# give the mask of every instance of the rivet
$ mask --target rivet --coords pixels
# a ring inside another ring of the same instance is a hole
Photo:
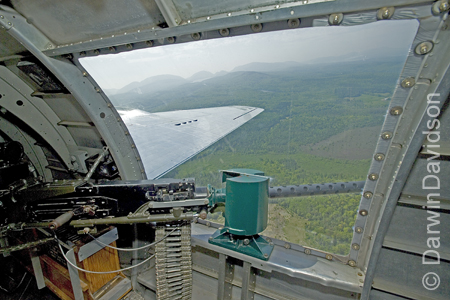
[[[0,17],[2,19],[4,19],[4,16],[2,14]]]
[[[97,93],[101,92],[100,88],[96,87],[95,90]]]
[[[405,79],[401,82],[401,86],[404,88],[410,88],[414,86],[415,84],[415,78],[411,77]]]
[[[368,199],[372,198],[373,194],[372,192],[368,191],[367,191],[363,193],[363,197],[367,199]]]
[[[293,15],[294,15],[294,10],[291,10],[290,14]]]
[[[398,116],[398,115],[402,114],[403,110],[403,108],[399,106],[395,107],[394,107],[390,110],[390,114],[394,116]]]
[[[378,174],[374,173],[372,173],[368,175],[369,180],[370,180],[374,181],[378,179]]]
[[[276,5],[275,7],[276,9],[280,8],[280,5]]]
[[[385,131],[387,132],[383,132],[381,136],[383,138],[381,139],[388,140],[392,138],[392,132],[391,132]]]
[[[251,9],[250,12],[253,13],[254,11],[254,9]]]
[[[310,255],[311,254],[311,250],[307,248],[305,248],[304,251],[305,254]]]
[[[360,272],[358,272],[358,276],[362,276],[364,275]]]
[[[355,243],[353,244],[352,245],[352,249],[355,250],[359,250],[360,249],[360,245]]]
[[[191,23],[191,20],[188,20],[187,22],[188,24]]]
[[[258,23],[260,24],[255,24],[251,25],[251,27],[252,31],[256,33],[257,32],[261,32],[262,30],[262,26],[263,28],[262,24]]]
[[[363,228],[361,227],[356,227],[355,230],[356,233],[362,233],[363,232]]]
[[[82,74],[85,78],[86,76],[87,78],[88,74],[87,72],[83,72]]]
[[[212,18],[208,16],[206,19],[209,20]]]
[[[270,256],[268,254],[264,254],[264,257],[267,258]]]
[[[328,260],[332,260],[333,258],[334,257],[330,254],[326,254],[326,259]]]
[[[228,12],[227,16],[231,16],[233,14],[229,13]]]
[[[367,216],[368,215],[368,211],[363,209],[364,210],[360,210],[359,212],[361,216]]]
[[[356,266],[356,262],[352,260],[349,260],[348,263],[349,266],[354,267]]]

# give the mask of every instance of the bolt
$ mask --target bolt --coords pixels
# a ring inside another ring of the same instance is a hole
[[[244,245],[249,245],[250,242],[249,239],[244,239],[243,242]]]
[[[367,216],[368,215],[368,211],[366,210],[360,210],[359,212],[361,216]]]
[[[350,267],[355,267],[356,266],[356,262],[352,260],[349,260],[348,263],[348,265],[352,266]]]
[[[82,74],[85,78],[86,76],[87,78],[88,74],[87,72],[83,72]]]
[[[360,245],[355,243],[356,244],[352,244],[352,249],[357,250],[361,249],[360,248]]]
[[[326,259],[328,260],[332,260],[333,256],[330,254],[326,254]]]
[[[4,19],[4,16],[2,14],[0,17],[2,19]]]
[[[384,8],[382,14],[382,18],[384,19],[388,19],[390,16],[390,12],[388,8]]]
[[[339,19],[340,19],[338,14],[333,14],[332,16],[331,14],[332,25],[339,25],[340,21],[339,23]]]
[[[305,247],[304,252],[305,254],[310,255],[311,254],[311,250],[306,248]]]
[[[363,232],[363,228],[359,227],[356,227],[355,230],[356,233],[362,233]]]
[[[373,181],[374,181],[378,179],[378,174],[374,173],[370,173],[372,174],[369,174],[368,178]]]

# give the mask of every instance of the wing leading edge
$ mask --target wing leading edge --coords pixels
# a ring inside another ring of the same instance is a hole
[[[119,112],[131,135],[141,156],[146,172],[147,178],[152,179],[158,178],[175,168],[222,138],[262,112],[261,108],[242,106],[229,106],[222,107],[175,111],[156,113],[150,113],[139,110],[123,111]]]

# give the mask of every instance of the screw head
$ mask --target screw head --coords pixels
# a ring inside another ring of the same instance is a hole
[[[362,233],[363,232],[363,228],[361,227],[356,227],[355,230],[356,233]]]
[[[369,180],[370,180],[374,181],[378,179],[378,174],[374,173],[372,173],[368,175]]]
[[[251,27],[252,31],[256,33],[257,32],[261,32],[262,30],[262,24],[258,23],[259,24],[255,24],[251,25]]]
[[[311,254],[311,250],[307,248],[305,248],[304,251],[305,254],[310,255]]]
[[[330,25],[337,25],[341,24],[341,23],[343,19],[343,14],[338,13],[336,14],[331,14],[329,17],[328,21]]]
[[[415,78],[411,77],[404,79],[401,84],[402,87],[405,88],[410,88],[414,86],[415,84]]]
[[[191,36],[193,40],[200,40],[201,38],[201,33],[192,33]]]
[[[353,244],[352,245],[352,249],[355,250],[359,250],[360,249],[360,245],[355,243]]]
[[[403,108],[399,106],[395,106],[397,107],[393,107],[390,111],[390,114],[394,116],[398,116],[398,115],[402,114],[403,110]]]
[[[445,1],[443,2],[439,5],[439,10],[440,12],[444,12],[450,9],[449,3]]]
[[[388,140],[392,138],[392,133],[387,131],[385,132],[383,132],[381,136],[383,138],[381,139]]]
[[[227,28],[224,28],[219,30],[219,34],[224,37],[229,36],[230,32],[231,31]]]
[[[376,155],[375,153],[374,159],[377,161],[383,161],[385,157],[385,155],[381,153],[377,153]]]
[[[427,54],[432,51],[433,47],[433,43],[430,41],[425,41],[416,46],[415,51],[416,54],[423,55]]]
[[[363,193],[364,198],[368,199],[372,198],[373,194],[372,192],[368,191],[367,191]]]

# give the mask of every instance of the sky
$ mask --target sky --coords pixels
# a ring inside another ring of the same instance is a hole
[[[83,58],[80,60],[82,65],[93,77],[102,89],[119,89],[134,81],[139,82],[149,77],[165,74],[175,75],[187,78],[200,71],[208,71],[212,73],[223,71],[232,71],[235,67],[254,62],[280,62],[293,61],[305,63],[322,58],[340,56],[352,53],[362,57],[369,52],[374,53],[393,52],[406,54],[418,28],[418,22],[414,20],[406,20],[398,21],[388,20],[357,26],[343,26],[319,27],[295,29],[199,41],[161,46],[122,53]]]

